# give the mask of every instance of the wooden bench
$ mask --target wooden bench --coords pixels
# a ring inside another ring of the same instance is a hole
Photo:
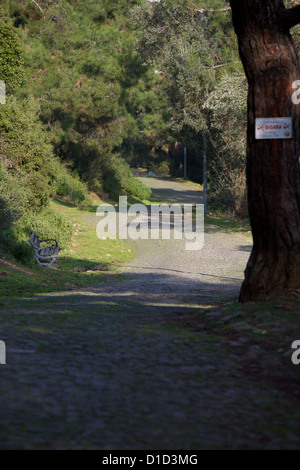
[[[32,232],[29,241],[32,246],[33,246],[36,260],[39,265],[44,266],[51,267],[57,260],[59,257],[60,246],[59,248],[58,243],[55,239],[48,239],[42,240],[37,236],[35,232]],[[55,244],[52,243],[50,246],[46,246],[42,247],[41,244],[44,243],[48,243],[50,242],[55,242]]]

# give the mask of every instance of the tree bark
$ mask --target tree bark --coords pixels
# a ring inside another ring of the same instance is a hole
[[[245,271],[245,278],[240,291],[240,301],[245,302],[274,292],[300,289],[300,186],[299,167],[300,145],[300,106],[292,103],[293,82],[300,79],[299,61],[289,29],[300,21],[300,6],[287,10],[281,0],[231,0],[233,23],[238,39],[240,55],[249,84],[248,99],[247,164],[248,205],[253,238],[253,249]],[[292,139],[255,139],[255,119],[268,117],[292,117]]]

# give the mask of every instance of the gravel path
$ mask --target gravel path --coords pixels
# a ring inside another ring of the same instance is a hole
[[[200,305],[208,299],[236,300],[243,277],[243,273],[251,250],[251,239],[239,233],[221,231],[216,227],[205,228],[204,245],[201,250],[187,250],[184,235],[182,240],[137,240],[132,243],[137,254],[134,261],[122,268],[123,273],[134,273],[131,283],[133,292],[153,295],[172,294],[175,303],[182,303],[182,296],[186,299],[187,307],[194,305]],[[203,198],[201,193],[191,185],[153,178],[141,177],[140,180],[152,188],[153,195],[171,204],[175,203],[188,204],[203,204]],[[149,227],[151,224],[151,218],[149,214]]]
[[[204,248],[197,252],[187,252],[181,240],[147,240],[132,242],[137,254],[135,260],[121,269],[121,276],[109,275],[105,283],[79,291],[40,296],[9,304],[1,311],[0,322],[2,339],[7,343],[7,366],[0,366],[1,380],[0,406],[1,410],[0,449],[58,449],[147,450],[252,449],[300,448],[300,439],[297,430],[300,414],[299,399],[248,373],[248,369],[238,351],[211,332],[191,330],[178,326],[177,320],[192,312],[201,318],[208,307],[236,300],[250,248],[249,238],[237,233],[221,232],[216,228],[206,229]],[[249,348],[249,360],[258,361],[257,353]],[[186,203],[194,194],[184,194]],[[247,342],[241,333],[239,343]]]
[[[162,179],[150,177],[139,177],[140,181],[144,183],[147,186],[151,188],[153,196],[158,198],[166,202],[186,204],[190,203],[195,204],[199,204],[203,203],[203,196],[201,192],[197,190],[196,186],[192,186],[188,183],[184,184],[166,179]]]

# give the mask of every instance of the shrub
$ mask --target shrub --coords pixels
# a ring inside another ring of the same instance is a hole
[[[0,232],[10,227],[12,223],[21,218],[25,212],[28,202],[28,191],[26,191],[26,180],[20,176],[18,177],[16,185],[16,180],[11,172],[9,172],[0,162],[0,219],[1,221]]]
[[[127,186],[127,193],[132,196],[142,200],[149,200],[151,196],[152,192],[151,189],[146,186],[139,180],[136,177],[132,176],[131,178],[130,176]]]
[[[231,212],[242,217],[247,217],[248,213],[247,208],[247,197],[245,169],[246,163],[247,93],[247,86],[244,74],[238,74],[229,77],[225,75],[219,83],[217,87],[210,95],[205,104],[205,108],[208,112],[209,132],[208,158],[210,185],[210,197],[209,203],[211,207]]]
[[[123,194],[127,194],[131,196],[136,197],[142,200],[149,199],[151,196],[151,189],[147,187],[139,180],[134,176],[129,166],[125,161],[117,157],[115,157],[110,160],[110,166],[109,170],[103,172],[103,190],[107,193],[114,199],[118,199],[119,196]]]
[[[10,171],[0,163],[0,241],[4,249],[1,251],[9,252],[17,259],[26,264],[32,260],[32,250],[27,240],[33,230],[37,232],[41,238],[56,238],[59,242],[61,247],[66,246],[72,234],[72,227],[70,222],[63,216],[52,209],[48,203],[48,199],[45,199],[44,204],[41,208],[40,204],[33,204],[33,210],[32,207],[33,192],[31,187],[32,179],[27,178],[18,171]]]
[[[169,177],[170,175],[171,160],[166,160],[157,164],[155,163],[151,163],[150,166],[150,170],[158,176],[163,177]]]
[[[78,176],[73,174],[68,173],[68,170],[62,170],[57,180],[56,190],[57,194],[61,196],[68,197],[76,204],[84,202],[88,200],[87,191],[84,185],[80,180]]]
[[[0,20],[0,80],[4,80],[8,91],[12,90],[20,86],[24,78],[23,57],[22,43],[9,17],[5,15],[1,7],[0,12],[1,19]]]
[[[0,107],[0,149],[3,166],[7,167],[13,179],[10,183],[10,186],[17,190],[19,186],[23,187],[26,193],[26,201],[27,209],[33,210],[37,210],[48,202],[50,196],[53,192],[54,183],[61,169],[61,166],[53,154],[53,150],[48,133],[40,122],[38,117],[39,107],[35,100],[27,100],[19,101],[12,97],[9,97],[5,106]]]
[[[2,245],[4,244],[6,248],[17,260],[25,264],[32,264],[34,260],[32,248],[29,243],[28,240],[32,231],[35,231],[41,239],[53,238],[57,240],[61,248],[65,248],[70,240],[72,235],[72,224],[66,217],[54,210],[49,206],[38,212],[31,212],[29,213],[16,223],[12,225],[9,229],[2,231],[1,238]]]
[[[40,211],[40,212],[28,214],[16,228],[19,240],[28,239],[32,231],[36,232],[40,238],[53,238],[57,240],[61,248],[66,247],[72,236],[72,225],[69,219],[53,209],[49,206]]]

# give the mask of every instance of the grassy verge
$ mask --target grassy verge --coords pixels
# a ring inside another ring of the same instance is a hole
[[[185,179],[181,177],[176,177],[178,178],[171,178],[172,181],[184,184],[200,191],[203,191],[203,184],[199,184],[193,181],[186,179]]]
[[[231,217],[221,213],[219,214],[209,215],[205,215],[205,226],[209,228],[229,232],[239,232],[251,238],[251,229],[250,224],[248,219],[240,219]]]
[[[234,341],[242,339],[240,347],[246,340],[260,345],[267,349],[272,344],[276,349],[276,351],[285,355],[291,353],[290,347],[292,340],[300,339],[300,319],[299,292],[292,292],[288,295],[287,293],[280,293],[242,304],[236,302],[203,309],[201,312],[192,313],[182,317],[185,327],[195,332],[206,331],[211,331],[220,336],[229,338]],[[239,341],[231,346],[238,346]]]
[[[223,350],[230,356],[238,359],[240,368],[247,371],[247,378],[252,379],[256,382],[260,382],[273,389],[277,389],[293,397],[294,390],[299,390],[300,383],[299,368],[292,358],[300,359],[299,346],[292,344],[300,339],[300,318],[299,293],[293,292],[281,294],[281,293],[243,304],[231,303],[217,306],[168,318],[168,324],[165,328],[174,328],[178,331],[187,331],[190,338],[214,338],[218,351]],[[237,368],[233,373],[239,373]]]
[[[4,302],[10,298],[17,298],[21,296],[58,291],[69,290],[105,280],[109,274],[116,274],[117,266],[127,262],[134,257],[133,249],[126,243],[120,240],[98,239],[96,232],[96,217],[95,213],[97,205],[78,206],[70,202],[57,199],[52,202],[52,207],[69,218],[73,224],[74,231],[66,249],[60,252],[60,258],[54,269],[45,268],[37,265],[34,260],[34,255],[32,251],[32,264],[25,267],[10,259],[0,260],[0,303]]]
[[[145,206],[149,206],[153,204],[157,204],[158,205],[163,203],[164,201],[156,197],[152,196],[149,199],[145,200],[140,200],[129,195],[127,201],[129,206],[136,204],[144,204]]]

